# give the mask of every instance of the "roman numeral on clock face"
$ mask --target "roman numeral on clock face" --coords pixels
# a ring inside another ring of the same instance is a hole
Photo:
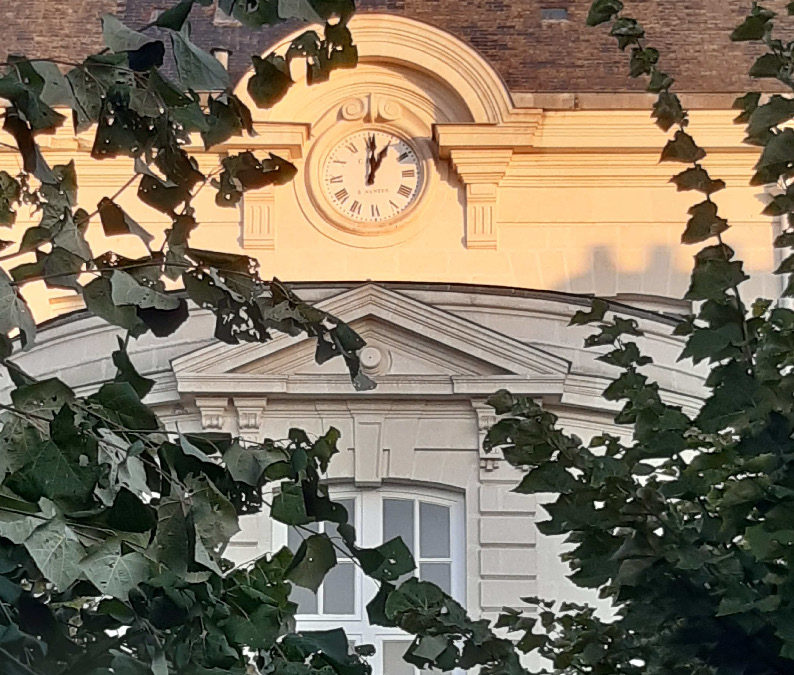
[[[343,180],[343,176],[339,175],[340,176],[334,176],[329,179],[330,184],[331,183],[341,183]]]
[[[413,169],[406,169],[402,171],[402,177],[407,178],[411,178],[415,176],[415,170]]]
[[[357,215],[360,215],[361,211],[361,204],[356,200],[354,200],[350,208],[350,212]]]
[[[344,188],[335,193],[335,198],[338,200],[343,203],[347,200],[349,196],[347,190]]]
[[[380,216],[380,214],[379,209],[377,205],[372,204],[371,207],[371,217],[376,218]]]
[[[412,191],[410,187],[406,185],[403,184],[398,188],[397,193],[402,196],[407,198],[411,196]]]

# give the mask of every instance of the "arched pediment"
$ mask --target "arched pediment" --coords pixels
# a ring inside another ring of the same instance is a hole
[[[281,101],[268,110],[258,110],[252,105],[258,120],[314,122],[320,111],[314,107],[338,104],[344,99],[358,94],[357,87],[378,84],[392,85],[399,99],[401,88],[406,100],[419,106],[436,105],[435,117],[441,122],[498,124],[508,121],[516,114],[509,92],[499,75],[484,58],[468,45],[443,30],[422,22],[390,14],[362,13],[354,16],[349,25],[359,54],[359,65],[354,70],[333,72],[329,82],[309,87],[305,81],[298,81]],[[266,53],[284,53],[289,44],[307,28],[303,28],[275,44]],[[247,75],[240,80],[235,93],[244,101],[251,103],[246,87],[248,79]],[[422,101],[422,89],[427,99]]]

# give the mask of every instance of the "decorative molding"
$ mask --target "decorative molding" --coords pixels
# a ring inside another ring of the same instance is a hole
[[[353,97],[344,102],[340,108],[340,116],[347,121],[362,121],[370,123],[377,122],[392,122],[400,118],[403,114],[403,108],[399,101],[393,97],[377,93],[371,93],[357,97]]]
[[[275,250],[275,192],[273,186],[267,186],[258,190],[246,192],[243,199],[242,245],[244,249],[269,250]]]
[[[259,435],[268,399],[266,397],[256,398],[240,398],[234,397],[233,404],[237,414],[237,418],[239,434],[249,440],[259,440]]]
[[[200,412],[202,428],[206,430],[222,430],[224,426],[225,413],[228,403],[228,397],[198,397],[194,400]]]

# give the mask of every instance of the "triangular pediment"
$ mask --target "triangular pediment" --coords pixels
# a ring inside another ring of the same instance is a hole
[[[394,393],[395,387],[402,393],[465,393],[476,388],[491,391],[500,386],[511,386],[514,391],[542,389],[562,383],[570,364],[561,358],[398,292],[373,284],[365,284],[317,303],[318,307],[347,322],[367,341],[367,347],[361,353],[363,369],[378,383],[377,393]],[[293,337],[282,335],[267,343],[235,345],[214,344],[175,359],[171,364],[181,392],[209,392],[214,387],[224,387],[231,392],[297,392],[352,393],[344,362],[337,358],[319,366],[314,360],[315,340],[301,336]]]

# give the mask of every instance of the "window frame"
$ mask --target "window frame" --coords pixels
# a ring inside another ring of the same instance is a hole
[[[383,500],[388,499],[412,500],[414,511],[414,538],[417,545],[417,566],[420,559],[420,503],[424,502],[449,508],[451,597],[465,607],[467,577],[466,571],[467,538],[465,505],[463,492],[409,484],[386,484],[380,487],[356,487],[348,483],[329,484],[330,497],[335,500],[354,499],[354,518],[359,544],[363,547],[373,547],[383,543]],[[354,577],[354,614],[297,614],[297,630],[324,630],[343,627],[349,638],[356,643],[375,644],[377,654],[371,660],[374,673],[383,673],[381,642],[404,642],[407,649],[412,637],[396,628],[369,625],[366,615],[366,603],[377,593],[377,582],[368,578],[357,568]],[[288,526],[273,520],[273,542],[276,550],[287,544]],[[317,593],[322,594],[322,585]]]

